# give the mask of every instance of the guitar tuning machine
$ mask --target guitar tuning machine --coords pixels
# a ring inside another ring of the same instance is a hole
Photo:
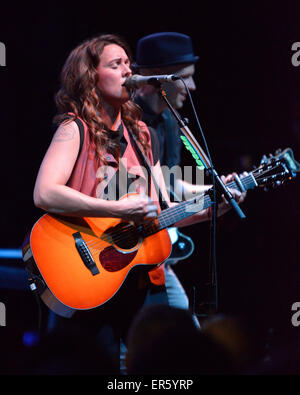
[[[277,160],[276,159],[273,154],[269,153],[269,162],[273,163]]]
[[[263,156],[260,163],[262,164],[266,164],[268,161],[268,159],[266,155],[263,155]]]

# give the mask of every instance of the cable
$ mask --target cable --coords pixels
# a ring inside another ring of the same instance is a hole
[[[214,262],[212,262],[214,270],[214,277],[212,280],[212,284],[215,283],[215,300],[216,312],[218,309],[218,282],[216,260],[216,225],[217,213],[216,192],[215,179],[214,168],[210,153],[208,147],[201,125],[196,112],[195,108],[189,89],[188,89],[184,80],[182,77],[178,77],[184,85],[191,104],[196,121],[202,137],[208,158],[210,163],[211,169],[212,180],[213,188],[212,214],[211,225],[211,232],[212,246],[210,250],[212,250],[212,258],[209,258]]]
[[[29,287],[34,296],[37,303],[38,311],[38,332],[39,336],[41,334],[42,318],[42,309],[38,289],[36,285],[36,281],[40,280],[40,278],[34,274],[30,272],[29,279]]]

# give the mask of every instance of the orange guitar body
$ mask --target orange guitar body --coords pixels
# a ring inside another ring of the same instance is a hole
[[[126,234],[127,228],[134,226],[115,218],[78,218],[64,217],[45,214],[37,222],[32,229],[30,237],[30,247],[36,265],[48,289],[48,293],[64,306],[77,310],[94,308],[103,304],[113,297],[122,285],[130,270],[137,265],[144,265],[146,269],[150,270],[155,268],[169,257],[172,247],[168,232],[166,228],[143,239],[136,231]],[[94,275],[85,264],[75,245],[74,234],[80,234],[92,257],[98,273]],[[126,245],[129,238],[131,243]],[[111,233],[115,238],[110,237]]]

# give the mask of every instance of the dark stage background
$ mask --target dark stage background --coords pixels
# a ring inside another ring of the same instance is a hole
[[[42,213],[33,206],[32,193],[38,169],[52,136],[52,118],[56,112],[53,97],[58,88],[59,73],[68,54],[78,43],[95,34],[105,32],[118,33],[125,37],[134,51],[139,37],[158,31],[176,31],[191,35],[195,52],[200,58],[195,77],[198,89],[193,98],[216,168],[220,174],[236,171],[252,170],[252,165],[258,165],[262,155],[287,147],[293,148],[296,159],[300,160],[300,68],[292,65],[292,44],[300,39],[299,15],[300,7],[296,2],[281,1],[276,5],[272,2],[167,2],[119,3],[86,1],[79,4],[72,2],[44,2],[32,7],[27,2],[13,8],[8,4],[1,6],[0,41],[6,45],[6,67],[0,67],[1,164],[1,248],[16,248],[20,246],[25,233]],[[263,347],[272,334],[272,341],[284,344],[300,330],[291,325],[291,305],[300,300],[299,235],[298,228],[300,216],[299,201],[300,175],[296,179],[276,190],[266,193],[260,190],[250,191],[243,209],[248,218],[242,223],[232,212],[223,217],[218,223],[217,256],[220,293],[219,306],[222,313],[241,316]],[[178,263],[175,269],[191,299],[195,299],[195,311],[199,311],[205,295],[209,257],[209,224],[201,224],[182,231],[195,241],[195,252],[188,260]],[[0,301],[6,303],[7,317],[6,335],[12,338],[15,329],[27,330],[36,326],[37,312],[35,303],[28,291],[13,289],[1,288]],[[189,102],[180,113],[189,118],[191,131],[201,140]],[[1,259],[1,267],[19,267],[22,262]],[[183,164],[190,165],[194,163],[188,153],[184,153]]]

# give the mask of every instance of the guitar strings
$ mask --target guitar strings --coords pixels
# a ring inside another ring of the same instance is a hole
[[[159,218],[159,225],[155,227],[156,232],[160,230],[169,226],[168,222],[173,216],[173,221],[178,222],[174,219],[184,213],[187,206],[189,205],[200,204],[195,202],[193,198],[191,201],[182,202],[182,207],[175,206],[168,209],[160,213]],[[121,231],[113,232],[109,235],[114,244],[116,244],[121,241],[126,242],[134,241],[135,239],[132,234],[136,229],[136,226],[127,223]],[[101,248],[101,247],[106,245],[109,240],[105,241],[100,239],[90,241],[86,241],[87,246],[93,250],[98,252]],[[255,179],[261,178],[265,178],[266,173],[271,171],[268,169],[264,171],[258,171],[261,169],[257,169],[252,173]],[[242,182],[246,188],[253,183],[251,175],[249,175],[242,178]],[[153,220],[150,224],[144,223],[143,226],[143,231],[149,232],[149,230],[155,225]],[[210,203],[211,201],[210,196],[202,194],[200,197],[204,196],[203,203],[203,209],[207,208],[205,203]],[[231,189],[233,187],[237,188],[237,183],[233,181],[225,185]],[[188,217],[193,214],[188,213]],[[199,195],[198,194],[197,199],[199,199]],[[200,210],[196,212],[203,211]],[[275,166],[278,167],[279,165]]]
[[[175,206],[161,213],[160,212],[159,225],[155,230],[158,231],[168,226],[168,221],[173,217],[172,222],[176,222],[176,216],[179,217],[183,213],[187,211],[185,209],[187,205],[195,205],[194,200],[185,202],[186,204],[179,208]],[[127,241],[129,242],[134,240],[131,233],[135,230],[133,225],[129,224],[124,226],[127,228],[110,235],[115,244],[121,241]],[[101,246],[107,244],[98,239],[91,242],[86,242],[86,244],[95,250],[99,250]],[[149,228],[151,229],[154,223],[152,223],[143,225],[144,231],[149,232]],[[204,202],[203,206],[206,207],[210,202],[210,197],[206,196],[204,199]],[[228,184],[229,187],[234,186],[235,182]],[[188,216],[191,216],[193,214],[188,213]],[[176,214],[173,215],[174,210]],[[131,227],[133,229],[127,229]],[[202,210],[196,211],[198,212]],[[118,235],[118,237],[115,236]]]
[[[112,242],[117,245],[120,242],[126,242],[130,243],[136,240],[136,230],[137,232],[136,226],[132,225],[133,224],[129,224],[125,226],[127,228],[120,231],[113,232],[108,236],[111,240],[104,241],[100,239],[91,241],[93,242],[86,241],[87,246],[96,251],[100,249],[108,243],[106,242]],[[148,236],[157,232],[162,229],[167,227],[166,219],[161,216],[158,220],[158,226],[155,221],[151,221],[150,223],[146,223],[142,224],[143,228],[143,232]],[[179,208],[177,216],[182,211],[184,213],[183,208]]]
[[[178,214],[180,214],[186,210],[184,210],[185,206],[184,203],[189,204],[195,204],[195,203],[192,198],[192,200],[190,201],[182,202],[182,206],[183,207],[179,208],[176,206],[166,210],[160,213],[160,216],[159,221],[162,222],[167,221],[172,215],[174,210]],[[253,182],[251,175],[249,175],[242,178],[244,186],[248,186],[252,184]],[[122,231],[118,231],[119,235],[121,235],[126,232],[127,234],[128,229],[124,229],[125,228],[129,228],[133,226],[129,223],[127,226],[126,224]],[[256,178],[264,178],[264,174],[269,172],[268,168],[267,170],[259,172]],[[230,188],[237,187],[237,182],[233,181],[225,185]],[[197,196],[197,199],[204,196],[204,194]],[[98,241],[96,240],[97,241],[93,241],[90,245],[92,245]],[[259,171],[259,168],[252,173]],[[210,201],[210,197],[206,195],[206,196]],[[204,207],[205,205],[205,197],[204,199]],[[121,239],[115,238],[115,240],[119,240]],[[165,218],[166,216],[170,217],[166,219]],[[146,226],[146,224],[143,225]],[[163,226],[165,225],[164,223]]]
[[[178,216],[186,211],[183,206],[179,208],[177,207],[173,207],[163,212],[165,217],[166,211],[168,211],[168,217],[164,218],[160,212],[159,225],[157,226],[153,220],[151,223],[143,223],[143,229],[144,233],[151,233],[147,235],[153,234],[167,227],[168,225],[167,221],[173,216],[170,214],[169,210],[173,212],[175,208],[177,217]],[[136,234],[136,228],[133,224],[129,224],[124,227],[132,229],[127,229],[120,231],[115,232],[114,235],[112,233],[108,236],[112,236],[111,238],[114,244],[116,244],[121,241],[129,242],[131,241],[135,241],[136,237],[133,236],[133,233]],[[92,250],[97,251],[101,250],[101,247],[106,245],[108,241],[104,242],[100,239],[98,240],[94,240],[90,242],[86,241],[87,246],[91,247]],[[194,204],[194,201],[186,201],[184,206]],[[210,201],[210,197],[206,196],[208,201]],[[189,217],[192,214],[188,213]]]
[[[177,207],[172,207],[166,210],[161,212],[158,219],[160,224],[159,228],[161,228],[161,226],[165,226],[164,222],[167,220],[164,218],[166,213],[168,213],[169,218],[172,214],[170,215],[171,212],[175,211],[180,214],[185,211],[184,207],[180,207],[180,208],[176,206]],[[128,231],[128,228],[132,228],[135,226],[131,224],[126,224],[123,229],[116,232],[112,232],[109,236],[113,236],[111,237],[115,239],[113,240],[122,240],[119,238],[113,237],[117,234],[121,235]],[[150,226],[152,227],[154,222],[148,223],[150,224],[144,223],[143,225],[145,229],[146,226],[146,228]],[[92,245],[97,242],[94,240],[90,242],[88,242],[88,245]],[[193,202],[187,201],[182,203],[189,204],[194,204]]]
[[[155,228],[157,232],[162,229],[167,227],[170,220],[172,217],[172,222],[177,222],[175,217],[180,217],[185,212],[188,205],[192,205],[196,204],[193,198],[192,200],[180,203],[183,205],[180,207],[176,206],[168,209],[160,213],[159,218],[159,226]],[[124,227],[121,231],[113,232],[109,235],[111,239],[116,244],[121,241],[129,242],[134,240],[132,233],[135,229],[134,225],[129,224],[124,226]],[[87,246],[96,251],[101,250],[101,247],[106,245],[109,240],[103,242],[100,238],[92,241],[86,241]],[[203,203],[203,210],[210,202],[210,196],[202,194],[197,196],[197,199],[204,196]],[[154,222],[148,224],[143,224],[143,230],[147,232],[153,227]],[[231,182],[229,187],[233,186],[237,183]],[[188,213],[188,217],[194,214]],[[202,210],[196,211],[198,212]]]

